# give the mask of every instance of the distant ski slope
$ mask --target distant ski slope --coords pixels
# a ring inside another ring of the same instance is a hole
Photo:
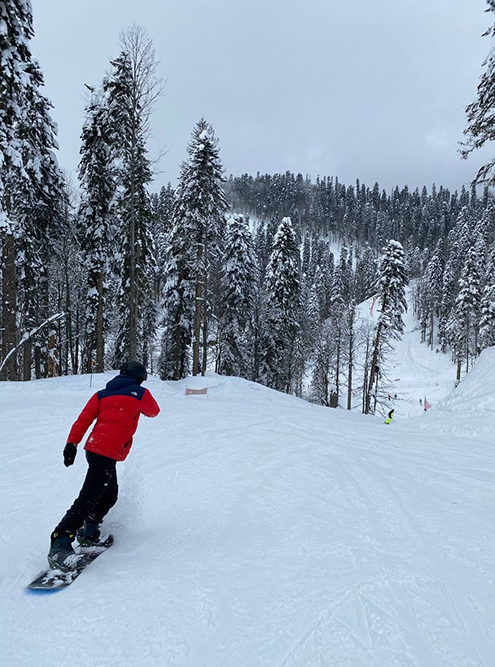
[[[450,356],[437,352],[438,345],[432,350],[425,343],[421,343],[420,326],[413,313],[410,289],[407,289],[408,310],[403,316],[405,331],[401,339],[392,341],[393,351],[385,352],[380,381],[380,394],[392,397],[385,404],[381,404],[379,408],[383,414],[392,408],[396,411],[393,418],[397,421],[424,414],[424,397],[433,407],[453,390],[456,370],[452,362]],[[358,306],[359,322],[367,325],[376,323],[379,313],[380,302],[378,298],[372,307],[373,300],[369,299]],[[359,368],[361,349],[358,345],[355,365]],[[355,387],[359,387],[359,371],[357,370],[354,381]]]
[[[86,469],[82,450],[73,468],[64,469],[61,451],[71,424],[92,392],[114,376],[111,372],[102,377],[81,376],[0,385],[0,640],[2,663],[11,667],[53,667],[73,662],[80,667],[166,666],[209,667],[393,667],[494,667],[495,626],[493,437],[475,430],[479,415],[466,378],[456,390],[457,395],[418,418],[384,425],[382,419],[315,406],[240,379],[214,376],[164,383],[152,378],[147,384],[163,409],[155,421],[142,418],[129,459],[118,466],[121,499],[108,516],[107,525],[116,535],[116,545],[96,561],[69,589],[48,597],[32,597],[22,589],[44,565],[49,534],[78,491]],[[491,367],[474,382],[487,407],[495,397],[495,355],[484,355]],[[464,412],[471,429],[442,433],[453,407]],[[208,384],[208,396],[184,396],[185,386],[200,388]],[[422,378],[409,363],[407,380]],[[412,357],[425,365],[412,345]],[[465,387],[470,399],[461,399]]]

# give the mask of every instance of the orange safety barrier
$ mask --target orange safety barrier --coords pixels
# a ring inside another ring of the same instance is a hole
[[[195,389],[186,387],[185,391],[185,395],[207,395],[208,390],[208,386],[200,389]]]

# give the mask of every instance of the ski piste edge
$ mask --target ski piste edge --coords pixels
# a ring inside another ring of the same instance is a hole
[[[25,588],[25,592],[32,595],[47,595],[55,593],[66,588],[72,584],[92,562],[111,547],[114,542],[114,536],[110,534],[100,547],[80,547],[78,552],[82,557],[75,568],[65,572],[59,569],[48,568],[40,572]]]

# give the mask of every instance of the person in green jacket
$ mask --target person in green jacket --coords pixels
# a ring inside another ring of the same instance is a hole
[[[390,424],[392,420],[394,412],[394,409],[393,409],[388,412],[388,417],[385,421],[386,424]]]

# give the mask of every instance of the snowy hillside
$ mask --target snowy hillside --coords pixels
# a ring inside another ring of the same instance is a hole
[[[420,329],[419,324],[413,313],[412,304],[411,289],[407,289],[409,307],[403,318],[405,329],[401,340],[393,341],[393,351],[386,353],[382,368],[383,376],[380,380],[380,393],[386,397],[388,393],[391,397],[386,403],[378,405],[383,415],[393,408],[395,412],[394,420],[401,420],[424,414],[424,399],[435,409],[439,401],[451,393],[454,387],[455,375],[455,368],[449,356],[430,349],[426,344],[420,342]],[[370,299],[358,306],[359,322],[365,326],[375,324],[378,316],[379,306],[379,298],[375,303]],[[356,407],[361,410],[361,400],[356,400]],[[354,385],[359,388],[361,380],[357,380]],[[360,361],[358,348],[357,365]]]
[[[444,399],[438,404],[438,414],[428,413],[423,421],[419,420],[416,424],[422,428],[442,433],[451,433],[457,435],[464,435],[470,438],[474,437],[486,440],[495,444],[494,432],[495,428],[495,347],[484,349],[474,367],[468,374],[464,375],[457,389],[448,393]]]
[[[381,419],[319,407],[242,380],[213,376],[174,383],[151,379],[147,384],[163,409],[155,421],[142,418],[129,460],[118,465],[120,500],[106,520],[117,542],[68,589],[46,596],[29,594],[23,589],[44,565],[49,534],[79,490],[86,468],[81,450],[72,468],[63,468],[62,448],[70,426],[91,393],[114,375],[109,373],[89,387],[89,376],[0,384],[0,446],[1,524],[0,639],[2,663],[11,667],[52,667],[73,662],[81,667],[106,666],[269,667],[493,667],[495,652],[493,439],[480,437],[469,378],[456,389],[456,395],[420,418],[384,425]],[[458,405],[469,411],[470,434],[442,433],[441,425]],[[495,396],[494,374],[472,373],[487,406]],[[198,388],[209,384],[208,396],[184,396],[185,386]],[[427,431],[416,427],[428,423]]]

